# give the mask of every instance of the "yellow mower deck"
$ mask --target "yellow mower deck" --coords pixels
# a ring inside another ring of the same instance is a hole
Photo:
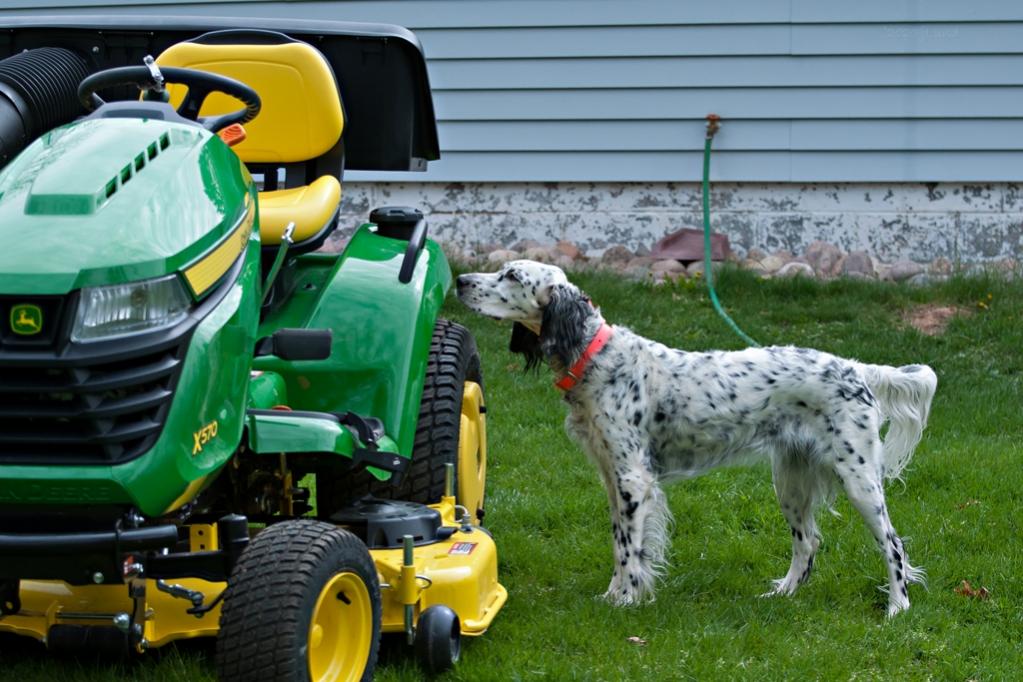
[[[507,592],[497,579],[497,558],[495,544],[489,535],[477,527],[465,532],[455,520],[454,498],[446,498],[431,507],[439,511],[444,525],[461,528],[445,540],[415,548],[413,567],[403,567],[402,549],[369,550],[381,578],[382,632],[404,632],[405,605],[413,605],[416,616],[428,607],[440,604],[448,606],[459,616],[462,636],[482,635],[507,599]],[[113,626],[116,614],[130,614],[134,607],[127,585],[100,585],[72,586],[60,581],[26,581],[21,582],[20,597],[23,606],[18,614],[0,617],[0,631],[32,637],[45,643],[50,629],[53,625]],[[201,618],[185,613],[192,603],[158,590],[154,580],[146,580],[145,617],[143,635],[146,648],[158,647],[176,640],[217,635],[220,612],[219,603]],[[208,605],[225,589],[226,584],[195,579],[178,579],[169,582],[203,593]],[[192,527],[191,550],[216,549],[208,540],[217,537],[215,525]]]

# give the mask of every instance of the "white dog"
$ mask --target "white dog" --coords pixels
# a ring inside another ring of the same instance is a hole
[[[787,575],[775,581],[771,594],[790,595],[809,577],[820,538],[815,519],[816,508],[830,502],[840,484],[872,532],[888,565],[888,616],[909,608],[907,583],[923,581],[923,572],[909,564],[903,545],[889,519],[881,479],[898,477],[920,439],[938,381],[927,365],[893,367],[864,364],[813,350],[790,347],[751,348],[735,352],[689,352],[672,349],[618,326],[608,326],[586,295],[568,281],[559,267],[521,260],[508,263],[497,272],[461,275],[457,281],[458,298],[472,310],[494,318],[515,322],[511,350],[526,354],[528,368],[545,360],[557,377],[569,409],[566,428],[595,464],[607,490],[612,517],[615,567],[605,598],[617,605],[631,604],[653,596],[654,583],[662,567],[671,515],[658,482],[691,477],[754,454],[770,458],[777,497],[792,533],[793,555]],[[891,424],[883,443],[879,431],[887,420]]]

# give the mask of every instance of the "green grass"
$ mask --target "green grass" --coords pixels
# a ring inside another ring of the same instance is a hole
[[[759,342],[810,346],[865,361],[889,364],[928,363],[939,373],[939,386],[928,431],[902,484],[889,485],[889,508],[913,561],[928,570],[930,588],[911,587],[911,610],[891,621],[885,620],[884,569],[871,537],[847,501],[839,499],[840,517],[820,515],[823,543],[812,580],[790,599],[757,598],[788,567],[790,538],[775,501],[767,465],[719,471],[667,489],[675,519],[669,568],[653,605],[617,610],[597,600],[610,578],[611,546],[605,494],[586,459],[562,432],[563,409],[547,375],[523,375],[519,361],[506,352],[509,327],[472,315],[450,300],[444,313],[474,330],[483,356],[489,407],[490,465],[487,520],[499,543],[501,579],[511,596],[487,635],[467,643],[453,680],[783,679],[1010,679],[1020,677],[1023,628],[1023,548],[1020,544],[1023,472],[1023,284],[969,278],[922,289],[863,282],[760,281],[745,273],[726,270],[718,287],[723,303],[739,324]],[[686,349],[737,348],[741,345],[711,309],[704,291],[693,284],[654,288],[599,274],[575,277],[611,321],[668,344]],[[44,659],[44,652],[4,639],[0,645],[0,680],[212,680],[209,647],[171,647],[139,664],[121,667]],[[975,314],[953,320],[945,334],[929,338],[901,323],[903,311],[923,303],[960,304]],[[388,681],[420,679],[418,668],[397,642],[385,647],[377,678]],[[953,592],[963,579],[991,591],[988,600],[970,599]]]

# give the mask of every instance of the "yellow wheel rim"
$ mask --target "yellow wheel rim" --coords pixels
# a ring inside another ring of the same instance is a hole
[[[482,409],[484,404],[482,389],[478,383],[469,381],[464,383],[458,448],[457,481],[457,489],[456,494],[458,503],[466,507],[475,519],[477,510],[483,508],[486,476],[486,419]]]
[[[310,677],[313,682],[357,681],[363,677],[372,642],[373,614],[371,598],[364,582],[357,574],[346,572],[333,576],[323,588],[314,607],[309,627],[307,656]]]

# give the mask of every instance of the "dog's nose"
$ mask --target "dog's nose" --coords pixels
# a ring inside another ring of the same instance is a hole
[[[466,275],[461,275],[457,277],[456,282],[457,289],[460,293],[468,284],[468,279]]]

